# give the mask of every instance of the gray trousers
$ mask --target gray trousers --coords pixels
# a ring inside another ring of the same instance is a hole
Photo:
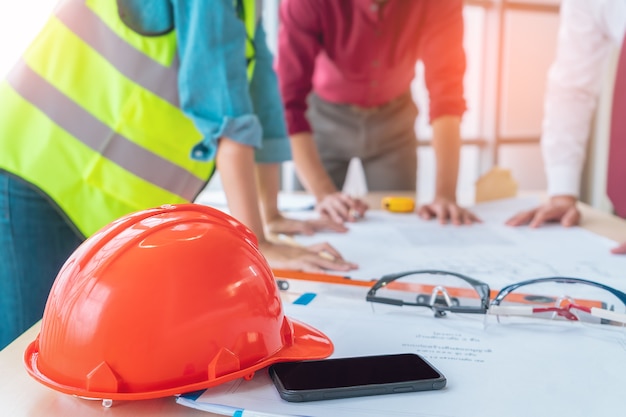
[[[409,92],[384,105],[373,108],[361,108],[350,105],[329,103],[313,93],[309,97],[309,106],[307,114],[323,165],[337,188],[341,190],[345,181],[349,164],[352,158],[359,158],[362,164],[368,191],[395,190],[406,190],[415,191],[417,172],[417,141],[415,133],[415,120],[417,116],[417,109]],[[296,179],[296,189],[302,190],[302,184]]]

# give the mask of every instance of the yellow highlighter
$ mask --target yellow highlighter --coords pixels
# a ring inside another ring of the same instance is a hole
[[[406,213],[414,211],[415,207],[415,202],[413,198],[407,197],[391,196],[382,198],[382,208],[391,212]]]

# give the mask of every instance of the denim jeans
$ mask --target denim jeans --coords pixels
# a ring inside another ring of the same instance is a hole
[[[42,316],[47,298],[53,282],[58,272],[65,261],[78,245],[84,240],[60,213],[59,209],[44,196],[41,191],[1,170],[0,171],[0,350],[39,320]]]

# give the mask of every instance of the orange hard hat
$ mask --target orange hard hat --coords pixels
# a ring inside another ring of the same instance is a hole
[[[232,217],[216,209],[196,204],[179,204],[141,211],[118,219],[87,239],[67,260],[55,280],[46,305],[39,335],[26,349],[24,359],[29,374],[40,382],[58,391],[83,397],[116,400],[134,400],[167,396],[211,387],[240,377],[251,378],[255,371],[275,362],[325,358],[333,352],[333,344],[323,333],[303,323],[287,318],[284,314],[277,284],[252,232]]]

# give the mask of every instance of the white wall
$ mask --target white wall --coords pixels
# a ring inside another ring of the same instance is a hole
[[[589,149],[583,175],[581,199],[594,207],[607,212],[612,212],[613,208],[606,192],[606,186],[608,163],[610,124],[613,96],[613,89],[619,52],[616,47],[607,63],[603,79],[602,92],[598,101],[598,106],[589,144]]]

